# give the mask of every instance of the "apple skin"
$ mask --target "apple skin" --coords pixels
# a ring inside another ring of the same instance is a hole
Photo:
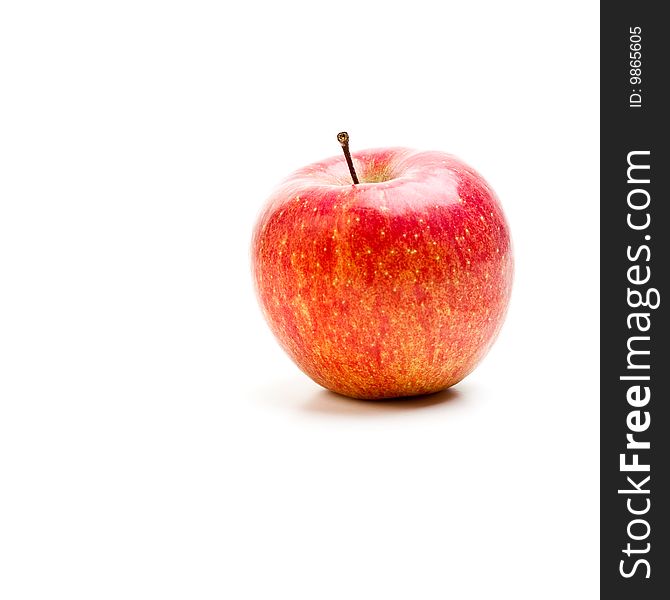
[[[267,322],[282,347],[303,372],[319,384],[335,392],[355,398],[378,399],[432,393],[456,384],[475,368],[495,340],[505,316],[513,279],[513,258],[508,225],[495,193],[479,174],[452,155],[440,152],[422,152],[404,148],[381,148],[351,154],[361,184],[353,185],[344,157],[334,157],[295,171],[270,196],[255,225],[251,247],[252,268],[257,296]]]

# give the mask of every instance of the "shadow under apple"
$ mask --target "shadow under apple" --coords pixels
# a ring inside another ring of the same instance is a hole
[[[460,383],[456,386],[430,394],[377,400],[365,400],[352,398],[327,390],[304,378],[275,381],[273,385],[257,388],[253,394],[253,399],[276,409],[293,411],[305,414],[328,416],[378,416],[407,413],[416,413],[432,410],[451,410],[457,407],[461,408],[473,391],[468,383]]]
[[[464,400],[464,394],[456,388],[449,388],[432,394],[377,400],[366,400],[356,399],[341,395],[325,389],[317,389],[306,402],[299,406],[302,411],[327,415],[368,415],[406,412],[437,407],[442,405],[459,403]]]

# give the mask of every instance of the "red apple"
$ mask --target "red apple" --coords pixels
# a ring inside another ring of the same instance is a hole
[[[252,267],[259,302],[274,335],[293,361],[318,384],[338,393],[357,398],[374,399],[425,394],[452,386],[472,371],[491,346],[503,322],[511,290],[513,263],[509,230],[499,202],[493,190],[477,172],[450,154],[432,151],[422,152],[404,148],[381,148],[353,153],[353,164],[361,182],[354,185],[345,159],[341,156],[315,163],[293,173],[272,193],[257,222],[252,239]]]

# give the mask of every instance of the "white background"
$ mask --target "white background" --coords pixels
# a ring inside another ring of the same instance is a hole
[[[254,599],[327,600],[596,598],[598,591],[598,4],[568,1],[556,7],[536,2],[149,2],[3,2],[0,16],[0,598],[12,599]],[[509,316],[498,342],[480,367],[451,393],[405,402],[370,404],[333,396],[310,381],[284,356],[263,321],[250,284],[248,249],[254,219],[273,186],[295,168],[340,152],[334,134],[348,129],[354,149],[394,144],[453,152],[477,168],[498,191],[513,231],[517,275]]]

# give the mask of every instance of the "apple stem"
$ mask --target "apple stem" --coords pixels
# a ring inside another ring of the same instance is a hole
[[[355,171],[351,155],[349,148],[349,134],[346,132],[339,132],[337,136],[338,141],[342,147],[345,158],[354,184],[359,184],[359,180]]]

